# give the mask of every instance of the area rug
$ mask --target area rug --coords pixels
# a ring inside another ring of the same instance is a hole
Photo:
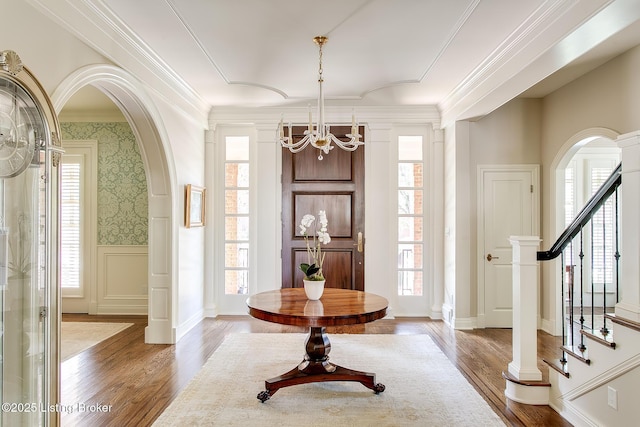
[[[356,382],[333,382],[298,385],[280,389],[263,404],[257,398],[257,394],[264,390],[265,379],[277,376],[291,369],[303,359],[306,334],[230,334],[198,373],[156,421],[154,426],[316,426],[330,427],[351,426],[505,426],[502,421],[427,335],[331,335],[331,361],[344,367],[376,373],[376,381],[385,385],[387,389],[378,395]]]
[[[104,340],[133,325],[133,323],[112,323],[90,322],[61,322],[61,360],[64,361],[82,352]]]

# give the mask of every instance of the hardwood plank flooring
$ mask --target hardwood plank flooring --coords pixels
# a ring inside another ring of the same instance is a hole
[[[205,319],[190,331],[175,345],[144,344],[144,329],[147,323],[147,316],[96,316],[64,314],[63,321],[129,322],[134,325],[63,363],[61,369],[61,400],[64,405],[89,404],[107,405],[108,412],[77,412],[61,415],[62,426],[149,426],[157,418],[200,369],[229,333],[273,333],[306,332],[306,328],[279,325],[257,320],[247,316],[221,316],[215,319]],[[326,328],[329,333],[405,334],[428,334],[444,353],[507,424],[513,426],[567,426],[571,425],[548,406],[524,405],[508,401],[504,395],[505,383],[501,375],[512,358],[511,329],[484,329],[469,331],[453,331],[441,321],[419,318],[381,319],[368,324],[345,327]],[[557,358],[558,339],[540,331],[538,335],[539,367],[546,379],[547,368],[541,358]]]

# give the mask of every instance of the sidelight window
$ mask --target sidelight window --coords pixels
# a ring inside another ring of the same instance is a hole
[[[225,294],[238,294],[245,295],[249,293],[249,244],[250,207],[249,152],[249,136],[226,136],[225,141],[225,163],[224,170],[225,174],[224,207],[225,241],[224,255],[225,285]]]
[[[398,231],[397,253],[398,281],[398,295],[423,296],[424,216],[424,175],[423,142],[422,136],[400,136],[398,142],[398,170],[397,209]]]

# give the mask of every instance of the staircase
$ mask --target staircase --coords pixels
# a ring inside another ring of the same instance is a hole
[[[556,363],[551,363],[549,405],[565,418],[577,426],[636,426],[640,417],[640,405],[637,388],[640,383],[640,323],[618,318],[613,315],[607,315],[611,321],[615,334],[615,342],[612,336],[603,341],[599,334],[583,333],[586,341],[586,349],[583,355],[567,352],[568,358],[562,369],[558,369]]]
[[[523,251],[523,242],[540,242],[536,237],[513,237],[514,254],[514,359],[505,375],[507,398],[529,404],[547,404],[575,426],[632,426],[640,424],[640,279],[640,131],[618,138],[623,161],[548,251]],[[536,262],[555,262],[559,267],[562,307],[562,344],[555,359],[545,361],[549,367],[549,383],[527,379],[526,374],[537,365],[531,361],[533,355],[537,356],[537,348],[523,338],[531,333],[531,324],[539,312],[526,307],[535,299],[537,283],[537,269],[527,269]],[[529,292],[534,298],[521,298]],[[598,240],[598,235],[607,237]]]

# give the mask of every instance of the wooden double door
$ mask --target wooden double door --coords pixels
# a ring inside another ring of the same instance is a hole
[[[283,225],[282,260],[282,287],[302,287],[304,275],[297,266],[307,261],[306,243],[298,227],[304,214],[311,214],[318,218],[318,211],[322,210],[326,211],[331,242],[321,248],[326,253],[323,270],[326,281],[326,287],[359,290],[364,290],[364,254],[365,248],[364,225],[365,219],[364,204],[364,145],[352,152],[346,151],[336,147],[327,154],[323,154],[323,160],[318,159],[319,151],[308,145],[303,151],[294,154],[283,148],[282,177],[282,221]],[[345,134],[350,132],[350,126],[336,126],[331,128],[332,133],[342,139],[346,139]],[[298,126],[293,128],[294,140],[300,140],[306,127]],[[362,126],[359,133],[364,136],[364,130]]]

